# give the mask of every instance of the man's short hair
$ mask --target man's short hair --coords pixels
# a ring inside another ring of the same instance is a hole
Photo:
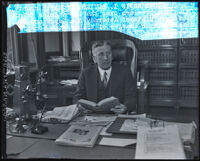
[[[111,41],[105,40],[98,40],[100,41],[95,41],[92,45],[92,54],[94,50],[94,49],[98,47],[100,47],[106,45],[110,46],[112,49],[112,46],[110,42]]]

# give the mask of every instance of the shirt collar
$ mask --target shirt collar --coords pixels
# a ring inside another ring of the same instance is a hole
[[[108,73],[107,74],[107,80],[109,80],[112,69],[112,65],[109,69],[105,70],[103,69],[98,66],[99,74],[100,72],[101,82],[103,80],[104,72]]]

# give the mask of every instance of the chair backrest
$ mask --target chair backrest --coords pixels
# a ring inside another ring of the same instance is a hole
[[[112,47],[113,58],[113,62],[117,62],[121,64],[124,64],[130,66],[130,67],[134,80],[137,80],[137,59],[137,49],[133,41],[125,39],[115,39],[111,40],[106,40],[109,41]],[[92,57],[92,44],[95,42],[93,41],[91,42],[86,42],[82,47],[80,56],[81,62],[81,69],[83,69],[91,64],[93,64],[94,63]]]

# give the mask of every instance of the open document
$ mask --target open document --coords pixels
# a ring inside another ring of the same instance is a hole
[[[139,126],[138,128],[137,137],[136,152],[135,159],[186,159],[182,142],[179,133],[177,125],[168,125],[170,126],[160,127],[156,127],[152,128],[148,127],[143,127]]]

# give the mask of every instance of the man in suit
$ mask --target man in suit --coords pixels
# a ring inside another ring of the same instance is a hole
[[[84,99],[95,102],[98,102],[107,97],[113,96],[119,99],[120,104],[116,106],[109,111],[103,109],[97,112],[108,113],[112,112],[120,114],[120,113],[124,113],[128,111],[135,111],[136,89],[136,85],[132,82],[134,82],[131,74],[130,67],[129,67],[115,63],[112,63],[112,59],[113,59],[111,46],[108,41],[96,41],[92,46],[93,60],[95,64],[88,67],[84,69],[81,73],[79,77],[78,85],[75,94],[76,99]]]

